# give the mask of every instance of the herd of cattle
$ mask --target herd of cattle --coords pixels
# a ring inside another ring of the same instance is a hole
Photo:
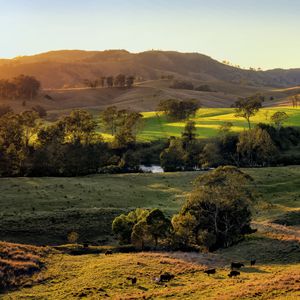
[[[228,273],[228,277],[235,277],[240,275],[240,272],[236,270],[240,268],[246,266],[242,263],[238,262],[232,262],[231,265],[231,270],[229,274]],[[208,269],[203,272],[207,274],[208,275],[214,274],[216,273],[216,269],[214,268],[212,269]],[[254,266],[256,264],[256,260],[255,259],[250,261],[250,266]]]
[[[243,267],[245,267],[245,264],[240,262],[231,262],[230,269],[230,273],[229,271],[228,277],[232,278],[240,275],[240,271],[236,271],[239,270]],[[175,277],[175,275],[165,272],[158,277],[154,279],[157,283],[161,283],[169,281]],[[216,268],[211,268],[203,271],[205,274],[210,275],[216,274]],[[135,277],[127,277],[127,280],[131,281],[133,285],[137,283],[137,278]],[[250,261],[250,266],[254,266],[256,263],[256,259]],[[112,251],[111,250],[107,250],[104,255],[111,255]]]

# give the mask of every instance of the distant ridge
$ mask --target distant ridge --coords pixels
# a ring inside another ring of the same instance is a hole
[[[289,70],[277,69],[265,71],[254,71],[241,69],[223,64],[205,55],[197,53],[183,53],[172,51],[149,51],[138,53],[131,53],[125,50],[88,51],[78,50],[57,50],[30,56],[22,56],[11,59],[0,59],[0,78],[10,78],[21,74],[32,75],[42,82],[42,87],[47,88],[81,87],[84,79],[94,79],[103,76],[115,75],[121,73],[134,75],[142,80],[155,80],[160,79],[162,75],[171,75],[180,80],[188,80],[196,83],[228,83],[241,86],[258,87],[288,87],[300,85],[300,69],[291,69]]]

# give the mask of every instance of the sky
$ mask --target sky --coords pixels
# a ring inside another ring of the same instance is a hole
[[[0,58],[12,58],[18,56],[35,54],[52,50],[71,49],[94,50],[119,49],[125,49],[131,52],[139,52],[153,49],[203,53],[221,61],[225,60],[245,68],[252,67],[267,69],[276,68],[300,68],[300,0],[157,0],[28,0],[0,0]]]

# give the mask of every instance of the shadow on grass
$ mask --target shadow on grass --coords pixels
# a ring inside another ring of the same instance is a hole
[[[256,267],[243,267],[241,270],[241,272],[250,273],[271,273],[260,269]]]

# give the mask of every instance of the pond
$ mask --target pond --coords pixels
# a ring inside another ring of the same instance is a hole
[[[158,165],[144,166],[146,165],[140,165],[140,170],[146,173],[163,173],[164,171],[162,167]]]

